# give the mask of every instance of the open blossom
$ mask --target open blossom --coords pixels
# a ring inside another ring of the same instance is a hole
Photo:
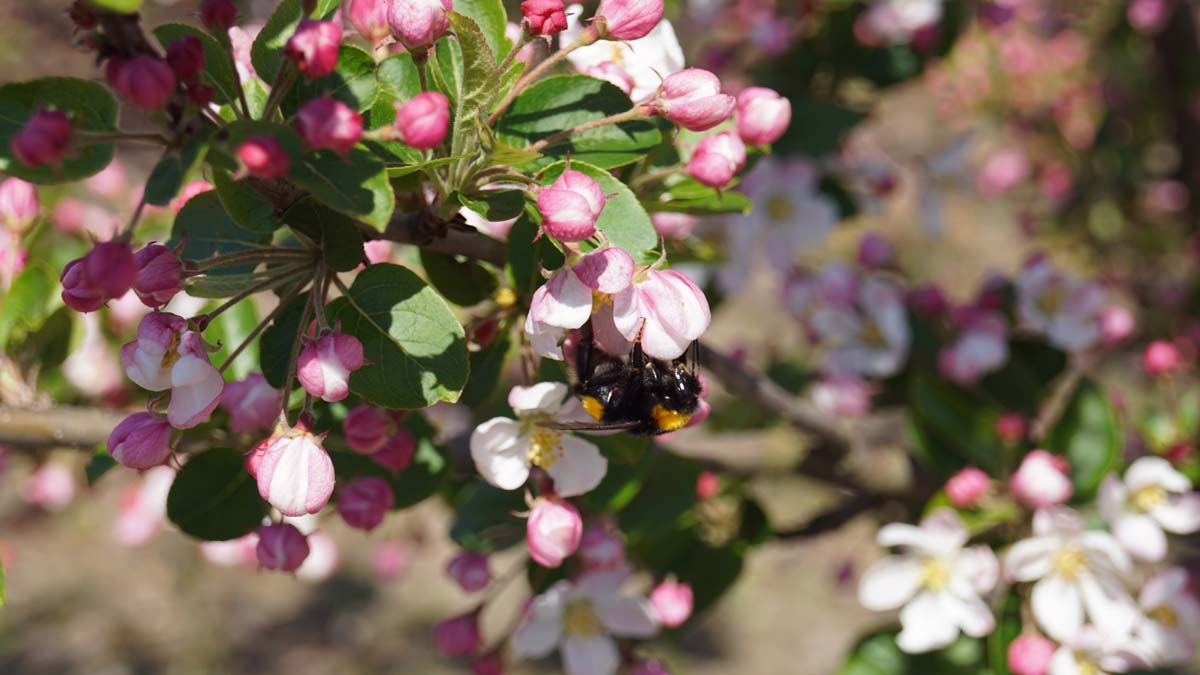
[[[309,555],[310,549],[307,537],[293,525],[287,522],[264,526],[258,530],[257,556],[260,566],[265,569],[292,572],[296,571]]]
[[[452,0],[392,0],[388,12],[387,18],[392,34],[398,42],[411,52],[424,51],[434,44],[449,28],[447,12],[453,9]]]
[[[1189,478],[1173,468],[1168,460],[1161,457],[1147,456],[1135,460],[1126,471],[1123,480],[1110,474],[1101,485],[1098,501],[1101,512],[1110,525],[1114,536],[1124,549],[1133,557],[1157,563],[1166,557],[1168,544],[1164,530],[1176,534],[1190,534],[1200,530],[1200,493],[1193,492]]]
[[[1087,618],[1107,635],[1118,636],[1127,634],[1133,627],[1138,615],[1135,605],[1121,584],[1120,577],[1131,568],[1130,560],[1113,537],[1106,532],[1086,530],[1080,516],[1066,507],[1051,507],[1036,512],[1033,519],[1033,536],[1013,545],[1006,556],[1003,566],[1008,579],[1019,582],[1035,582],[1031,595],[1032,612],[1039,626],[1052,638],[1059,641],[1069,640],[1078,634]]]
[[[646,36],[660,21],[664,12],[664,0],[602,0],[596,12],[595,21],[600,28],[599,35],[603,38],[615,40],[635,40]]]
[[[964,547],[970,536],[953,510],[943,509],[925,518],[919,526],[897,523],[890,524],[880,529],[877,539],[880,545],[900,547],[902,552],[879,561],[864,573],[858,591],[859,601],[863,606],[876,611],[885,611],[903,607],[900,613],[901,630],[896,639],[901,650],[912,653],[926,652],[948,646],[962,632],[972,637],[981,637],[993,631],[995,623],[991,610],[981,597],[992,590],[997,581],[999,564],[988,546]]]
[[[626,290],[632,282],[635,266],[633,259],[622,248],[606,247],[584,255],[573,265],[565,265],[534,293],[527,316],[525,328],[535,352],[543,357],[561,360],[563,355],[560,343],[566,331],[582,327],[592,315],[595,293],[608,297]],[[601,343],[607,348],[613,346]]]
[[[626,563],[625,547],[619,532],[611,527],[603,525],[591,525],[584,530],[579,547],[578,556],[586,570],[616,570],[622,568]]]
[[[747,144],[759,146],[773,143],[781,137],[790,124],[792,111],[790,101],[771,89],[762,87],[748,87],[738,94],[736,102],[736,122],[738,133]]]
[[[1036,448],[1027,454],[1010,480],[1010,486],[1017,499],[1028,506],[1035,508],[1042,508],[1064,503],[1073,495],[1073,486],[1070,479],[1070,466],[1066,458]]]
[[[719,188],[728,184],[745,165],[747,157],[745,145],[735,132],[726,131],[709,136],[703,139],[696,148],[687,165],[689,175],[701,183],[710,187]]]
[[[681,356],[707,330],[712,318],[706,296],[689,277],[676,270],[662,270],[648,269],[634,275],[633,284],[612,296],[612,325],[630,344],[640,338],[642,348],[648,356],[671,361]]]
[[[625,572],[597,572],[583,575],[576,582],[560,581],[532,600],[514,635],[512,643],[514,657],[518,659],[541,658],[558,648],[562,654],[563,668],[568,675],[614,675],[620,664],[620,654],[615,638],[649,638],[659,631],[652,606],[645,598],[621,593]]]
[[[489,567],[489,560],[487,556],[473,551],[463,551],[448,562],[445,570],[448,575],[456,581],[461,589],[467,592],[477,592],[487,587],[491,581],[491,573]]]
[[[282,427],[282,423],[270,437],[255,452],[258,460],[251,462],[260,496],[286,516],[300,516],[317,513],[326,505],[333,491],[335,479],[332,461],[317,437],[302,425],[290,428]]]
[[[949,380],[965,385],[973,384],[985,375],[1002,367],[1008,359],[1008,329],[1003,317],[998,313],[969,310],[958,317],[959,335],[955,341],[942,349],[938,359],[939,372]]]
[[[537,499],[532,506],[527,522],[526,543],[531,558],[539,565],[549,568],[558,568],[566,558],[574,554],[580,544],[582,532],[582,520],[576,507],[569,502],[555,497],[543,497]]]
[[[218,404],[225,384],[220,372],[211,364],[206,344],[198,333],[188,330],[186,321],[177,315],[164,312],[154,312],[145,316],[139,325],[137,339],[124,345],[121,351],[121,361],[130,379],[143,388],[152,391],[172,390],[171,400],[168,406],[167,419],[174,428],[187,429],[206,421]]]
[[[577,242],[587,239],[596,233],[595,224],[606,204],[606,196],[596,181],[582,172],[567,169],[551,185],[540,190],[537,199],[537,207],[543,218],[542,227],[544,232],[555,239],[565,242]]]
[[[1095,343],[1100,338],[1100,317],[1107,305],[1105,291],[1097,284],[1080,282],[1058,271],[1045,258],[1034,258],[1026,266],[1016,280],[1017,300],[1017,315],[1024,324],[1045,335],[1053,345],[1069,351],[1084,349]]]
[[[1200,602],[1189,588],[1189,577],[1187,571],[1179,567],[1172,567],[1158,574],[1146,582],[1139,593],[1138,603],[1143,615],[1134,630],[1133,642],[1139,646],[1138,653],[1155,667],[1190,665],[1200,642]]]
[[[541,468],[553,479],[555,492],[566,498],[588,492],[597,486],[607,472],[607,462],[594,444],[565,432],[544,425],[556,422],[583,422],[591,420],[564,383],[544,382],[528,387],[513,387],[507,400],[518,416],[517,420],[501,417],[495,417],[479,425],[471,435],[469,445],[476,468],[487,482],[502,489],[513,490],[524,485],[533,466]]]
[[[37,218],[41,207],[35,186],[18,178],[10,177],[0,182],[0,226],[12,232],[20,233],[25,231]]]
[[[445,137],[450,124],[449,105],[447,98],[439,92],[423,92],[401,105],[397,103],[396,110],[395,126],[405,144],[420,151],[435,148]]]
[[[351,373],[361,368],[364,363],[362,343],[351,335],[334,332],[322,336],[304,348],[297,363],[297,378],[309,394],[328,402],[342,401],[349,393],[349,378]]]
[[[269,384],[261,373],[252,373],[243,380],[230,382],[226,385],[221,397],[220,405],[230,415],[230,430],[236,433],[249,433],[270,429],[278,417],[280,410],[280,392]]]
[[[347,481],[340,486],[337,504],[337,510],[347,524],[355,528],[369,531],[378,526],[394,504],[394,495],[390,484],[384,479],[374,476],[368,476]]]
[[[390,33],[387,15],[391,0],[347,0],[342,3],[343,16],[345,20],[349,21],[360,34],[377,47]]]
[[[736,104],[735,97],[722,93],[720,80],[715,74],[699,68],[689,68],[667,75],[663,81],[654,104],[657,112],[667,119],[692,131],[705,131],[728,119]]]
[[[362,135],[362,119],[360,114],[331,96],[327,95],[308,101],[296,115],[295,124],[297,132],[308,145],[316,149],[330,149],[344,155],[358,142]]]
[[[284,54],[307,79],[314,79],[324,77],[332,73],[336,68],[342,36],[342,29],[339,21],[320,21],[304,19],[297,26],[294,33],[285,45]]]
[[[869,8],[860,15],[855,25],[855,35],[866,44],[873,46],[882,46],[909,43],[924,30],[936,25],[942,15],[942,0],[876,0]]]
[[[133,414],[125,419],[115,427],[108,438],[107,447],[110,456],[124,466],[135,469],[147,469],[164,463],[171,454],[170,440],[171,428],[167,421],[160,416],[147,412]]]
[[[1050,660],[1048,675],[1106,675],[1126,672],[1147,665],[1138,653],[1138,647],[1092,626],[1086,626],[1073,636],[1063,641]]]
[[[629,41],[594,43],[574,50],[567,58],[579,72],[612,82],[628,94],[633,101],[639,102],[655,94],[664,77],[684,68],[684,56],[671,23],[664,18],[643,38]],[[560,36],[561,45],[574,42],[585,29],[579,18],[580,12],[570,12],[567,17],[568,28]]]
[[[38,108],[15,135],[10,139],[10,148],[15,156],[25,165],[35,167],[51,164],[58,164],[62,159],[72,139],[72,133],[70,121],[67,115],[61,111]]]
[[[843,266],[829,265],[817,275],[799,279],[788,285],[785,298],[794,313],[804,322],[811,339],[825,349],[822,371],[834,376],[856,375],[870,377],[886,377],[898,371],[907,357],[911,338],[902,291],[882,276],[871,275],[859,280]]]

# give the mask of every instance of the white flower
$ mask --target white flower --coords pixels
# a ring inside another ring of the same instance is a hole
[[[1081,282],[1056,270],[1047,259],[1038,257],[1028,262],[1016,280],[1017,300],[1017,313],[1021,321],[1032,329],[1045,335],[1052,344],[1064,350],[1075,351],[1087,348],[1100,338],[1100,318],[1107,305],[1107,293],[1098,284]]]
[[[1005,574],[1011,580],[1024,582],[1035,581],[1031,596],[1032,611],[1039,626],[1053,639],[1062,642],[1075,636],[1084,625],[1085,615],[1107,636],[1126,636],[1137,620],[1137,612],[1132,599],[1121,584],[1120,575],[1130,569],[1130,561],[1115,539],[1105,531],[1086,531],[1077,512],[1065,507],[1053,507],[1035,512],[1033,523],[1034,537],[1015,543],[1005,558]]]
[[[1106,478],[1100,489],[1098,501],[1101,512],[1110,525],[1118,542],[1134,557],[1151,562],[1163,561],[1167,553],[1167,540],[1164,530],[1178,534],[1189,534],[1200,530],[1200,494],[1191,491],[1191,482],[1185,475],[1175,470],[1166,459],[1159,457],[1143,457],[1130,464],[1123,481],[1112,475]]]
[[[518,659],[544,657],[559,646],[567,675],[611,675],[617,671],[621,661],[617,643],[612,637],[643,638],[652,637],[660,630],[651,605],[644,597],[620,594],[625,575],[625,571],[588,573],[575,582],[560,581],[532,601],[513,637],[513,654]]]
[[[662,79],[684,67],[684,55],[670,21],[663,19],[647,36],[631,41],[600,41],[576,50],[566,57],[579,72],[585,73],[602,64],[614,64],[626,73],[634,85],[629,97],[636,103],[651,96],[657,91]],[[579,19],[579,11],[568,12],[568,25],[560,37],[560,44],[570,44],[578,38],[583,29]]]
[[[1135,630],[1133,642],[1149,664],[1155,667],[1186,665],[1190,664],[1200,643],[1200,604],[1188,590],[1188,574],[1183,568],[1174,567],[1166,570],[1146,582],[1139,595],[1139,605],[1144,615]]]
[[[554,480],[555,492],[562,497],[581,495],[595,488],[603,478],[607,469],[607,461],[592,443],[545,425],[555,422],[584,422],[592,421],[564,383],[546,382],[527,387],[514,386],[508,397],[509,404],[519,416],[517,420],[501,417],[493,418],[479,425],[472,434],[469,443],[472,457],[479,472],[490,484],[510,491],[521,487],[528,478],[531,466],[539,466]]]
[[[992,590],[998,578],[998,562],[989,547],[981,546],[963,549],[970,535],[956,514],[949,509],[936,512],[923,520],[920,526],[894,523],[880,529],[877,539],[880,545],[903,547],[903,553],[885,558],[875,564],[863,575],[858,594],[860,603],[869,609],[881,611],[903,607],[900,614],[902,630],[897,637],[897,645],[906,652],[917,653],[938,649],[952,643],[961,631],[972,637],[981,637],[990,633],[996,625],[991,610],[980,596]]]
[[[818,316],[813,327],[816,333],[828,349],[824,359],[823,370],[829,375],[859,375],[867,377],[887,377],[897,372],[903,365],[908,354],[911,337],[902,291],[892,283],[879,276],[868,276],[860,283],[854,305],[846,307],[841,312],[833,311]]]
[[[1090,625],[1080,630],[1072,638],[1065,640],[1050,660],[1048,675],[1107,675],[1111,673],[1122,673],[1145,665],[1143,660],[1134,654],[1133,649],[1134,645],[1127,640],[1115,639]]]

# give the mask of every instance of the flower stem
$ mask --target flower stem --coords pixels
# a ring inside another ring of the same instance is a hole
[[[272,309],[230,354],[218,369],[222,374],[231,365],[240,354],[282,311],[300,292],[305,284],[299,283],[280,299],[276,307]]]
[[[287,61],[280,68],[272,84],[270,93],[262,114],[261,119],[267,121],[273,117],[284,96],[294,82],[297,76],[297,72],[291,62]]]
[[[231,297],[224,303],[212,311],[198,317],[203,327],[207,327],[211,320],[244,299],[259,292],[280,286],[300,276],[307,268],[307,264],[300,264],[282,269],[277,275],[269,277]]]
[[[284,381],[284,386],[281,391],[281,398],[280,407],[286,417],[287,406],[291,391],[297,374],[298,360],[311,317],[312,306],[310,302],[305,302],[296,336],[289,355],[287,376]]]
[[[108,143],[125,141],[149,143],[157,145],[168,145],[169,141],[160,134],[152,133],[127,133],[123,132],[107,133],[91,133],[80,130],[74,130],[81,142],[88,144]]]
[[[685,169],[684,165],[677,165],[646,173],[633,178],[629,185],[631,189],[635,190],[648,184],[666,179],[672,175],[676,174]]]
[[[313,278],[310,300],[320,333],[328,332],[329,328],[324,309],[329,281],[328,277],[329,273],[323,260],[318,264],[317,271]]]
[[[598,35],[594,27],[589,27],[583,31],[576,41],[562,48],[550,55],[516,82],[505,97],[497,106],[487,121],[487,127],[493,127],[504,111],[520,93],[543,74],[576,49],[592,44],[598,39]]]
[[[519,39],[505,57],[498,67],[498,73],[502,76],[513,61],[519,51],[531,41],[532,37],[526,24],[523,28]]]
[[[612,124],[616,124],[646,117],[648,115],[641,106],[636,106],[627,111],[585,123],[571,129],[561,131],[551,135],[527,147],[526,150],[538,151],[552,144],[570,137],[576,134],[585,132],[593,129]]]
[[[252,263],[276,261],[290,261],[310,258],[312,253],[302,249],[275,247],[269,247],[237,252],[218,256],[196,263],[193,269],[201,272],[220,267]]]

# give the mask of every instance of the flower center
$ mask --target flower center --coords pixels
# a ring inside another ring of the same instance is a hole
[[[592,313],[594,314],[599,311],[600,308],[606,305],[611,305],[613,301],[611,295],[596,290],[592,290]]]
[[[537,426],[530,436],[530,446],[527,452],[527,461],[530,465],[539,467],[547,470],[562,456],[563,452],[561,441],[561,432]]]
[[[1147,612],[1147,616],[1151,619],[1171,629],[1175,629],[1179,627],[1180,623],[1178,615],[1172,607],[1164,604],[1158,606]]]
[[[877,323],[871,320],[865,320],[859,332],[859,341],[868,347],[883,348],[887,346],[887,341]]]
[[[777,223],[790,223],[795,212],[792,202],[785,196],[776,194],[768,198],[765,207],[767,213],[771,220]]]
[[[621,42],[613,41],[611,44],[609,61],[621,66],[623,66],[625,61],[625,53]]]
[[[1053,573],[1065,580],[1070,582],[1076,580],[1080,571],[1086,567],[1086,558],[1083,551],[1077,547],[1069,546],[1057,551],[1051,566]]]
[[[1130,498],[1131,505],[1137,510],[1144,512],[1148,512],[1161,505],[1167,502],[1168,498],[1167,490],[1157,485],[1148,485],[1140,488],[1133,492]]]
[[[937,592],[945,588],[949,581],[950,577],[950,567],[945,561],[939,558],[927,558],[921,564],[921,583],[923,587],[933,592]]]
[[[1076,663],[1077,671],[1079,675],[1100,675],[1102,672],[1097,665],[1087,658],[1076,653],[1074,658]]]
[[[1057,314],[1065,299],[1065,290],[1060,284],[1054,284],[1045,289],[1038,297],[1036,303],[1038,309],[1045,315],[1052,315]]]
[[[170,336],[170,341],[168,347],[163,356],[161,362],[161,368],[165,369],[170,368],[179,360],[180,356],[178,350],[181,340],[180,332],[172,332]]]
[[[568,604],[564,610],[563,619],[563,633],[565,637],[588,637],[598,635],[603,633],[602,625],[593,610],[591,601],[584,599],[579,599]]]

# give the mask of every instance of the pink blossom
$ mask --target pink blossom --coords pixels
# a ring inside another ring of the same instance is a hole
[[[434,641],[437,648],[445,657],[452,657],[465,656],[475,651],[480,646],[480,637],[477,613],[471,612],[438,623],[434,628]]]
[[[22,490],[22,496],[27,503],[52,512],[62,511],[74,499],[77,488],[75,477],[71,469],[60,463],[48,462],[41,465],[25,480]]]
[[[295,571],[296,577],[301,580],[311,582],[320,582],[328,579],[336,572],[340,562],[340,552],[336,541],[324,531],[315,531],[307,534],[307,542],[309,546],[309,554]]]
[[[771,89],[760,87],[750,87],[743,90],[738,94],[736,103],[737,119],[737,131],[746,144],[759,146],[773,143],[785,133],[790,123],[792,110],[790,101]]]
[[[1006,147],[996,151],[987,157],[977,176],[977,188],[983,195],[991,197],[999,196],[1007,192],[1024,181],[1029,177],[1031,170],[1029,159],[1022,149],[1012,147]]]
[[[949,307],[949,303],[940,289],[935,285],[929,284],[912,289],[908,294],[907,302],[917,312],[927,317],[937,317],[944,313]]]
[[[624,250],[614,247],[606,247],[582,256],[575,264],[561,268],[533,294],[525,328],[530,335],[534,350],[547,358],[562,359],[562,351],[558,344],[567,330],[581,328],[592,314],[593,291],[610,295],[621,293],[630,287],[634,271],[634,261]]]
[[[203,0],[200,9],[201,22],[212,32],[225,32],[235,24],[237,17],[237,10],[232,0]]]
[[[177,472],[172,468],[164,466],[157,466],[145,472],[137,484],[129,486],[122,495],[119,507],[119,513],[113,527],[113,535],[115,540],[122,545],[132,547],[141,546],[150,540],[165,520],[168,494]]]
[[[477,592],[487,587],[491,581],[491,575],[488,556],[471,551],[463,551],[450,560],[445,569],[446,573],[466,592]]]
[[[697,478],[695,489],[697,500],[704,501],[710,499],[718,495],[721,489],[721,478],[716,473],[709,471],[702,471]]]
[[[394,504],[394,495],[391,487],[386,480],[375,476],[368,476],[347,481],[340,487],[337,503],[338,512],[346,523],[352,527],[369,531],[378,526]]]
[[[139,250],[134,257],[137,268],[136,275],[132,286],[139,299],[148,307],[160,307],[167,304],[183,287],[183,274],[182,263],[172,250],[160,244],[152,243]]]
[[[1032,633],[1027,633],[1019,636],[1009,644],[1007,655],[1007,666],[1013,675],[1047,675],[1051,660],[1057,648],[1053,642],[1039,635]]]
[[[392,0],[387,16],[392,36],[410,52],[418,52],[425,51],[437,41],[449,28],[449,22],[446,12],[453,10],[452,0]]]
[[[254,470],[260,495],[286,516],[300,516],[319,512],[327,503],[333,491],[335,479],[332,461],[318,439],[302,425],[287,429],[278,429],[262,450]]]
[[[391,0],[345,0],[342,5],[343,17],[352,24],[358,32],[376,47],[390,34],[390,28],[388,24],[388,9]]]
[[[130,468],[144,470],[164,463],[172,453],[170,445],[171,426],[162,416],[147,412],[142,412],[131,415],[118,424],[110,434],[107,443],[108,453],[119,463]]]
[[[620,89],[628,95],[632,95],[636,83],[630,73],[621,65],[612,61],[605,61],[587,67],[582,73],[591,77],[609,82]]]
[[[956,341],[943,348],[939,355],[938,365],[940,374],[950,380],[963,385],[974,384],[983,376],[1000,368],[1008,359],[1007,327],[1002,316],[998,313],[969,311],[960,320],[960,332]]]
[[[672,578],[668,578],[657,585],[649,595],[649,599],[661,624],[668,628],[675,628],[683,624],[691,615],[694,601],[691,586],[685,583],[680,583]]]
[[[141,108],[152,110],[160,109],[166,105],[176,88],[176,78],[170,67],[160,59],[149,56],[137,56],[130,59],[111,57],[108,62],[107,75],[113,88],[125,98]]]
[[[1136,323],[1133,315],[1128,308],[1114,304],[1103,311],[1100,318],[1100,326],[1101,336],[1105,344],[1111,346],[1116,345],[1124,341],[1133,333]]]
[[[284,55],[294,63],[298,71],[310,80],[324,77],[331,74],[336,68],[342,36],[341,22],[304,19],[297,26],[294,33],[285,45]]]
[[[166,417],[174,428],[187,429],[206,421],[218,404],[224,387],[224,381],[219,371],[211,364],[206,344],[198,333],[189,331],[182,334],[178,350],[178,359],[171,368],[171,397]]]
[[[221,397],[220,405],[230,415],[230,430],[236,433],[251,433],[271,428],[280,411],[280,392],[269,384],[261,373],[255,372],[248,375],[244,380],[231,382],[226,385]]]
[[[309,101],[297,113],[295,122],[296,130],[304,141],[313,149],[330,149],[344,155],[359,141],[362,135],[362,119],[360,114],[343,103],[326,95]]]
[[[634,283],[612,296],[612,326],[629,342],[640,340],[642,348],[647,355],[666,360],[672,360],[682,355],[690,345],[706,331],[711,320],[710,310],[705,294],[687,276],[676,270],[659,270],[649,269],[635,276]]]
[[[449,102],[443,94],[431,91],[419,94],[403,104],[396,104],[395,126],[405,144],[419,150],[429,150],[441,143],[445,137],[450,124]]]
[[[207,541],[200,544],[201,554],[212,564],[224,567],[241,566],[250,566],[256,564],[258,559],[256,550],[259,541],[258,532],[253,532],[236,539],[224,541]]]
[[[533,505],[527,523],[527,546],[532,559],[543,567],[555,568],[560,566],[564,560],[575,552],[580,543],[582,532],[582,521],[578,511],[571,503],[558,498],[551,497],[538,499]]]
[[[279,142],[271,136],[262,135],[249,137],[238,147],[237,154],[248,174],[259,178],[270,179],[280,178],[287,175],[290,169],[291,162],[290,158]]]
[[[393,419],[383,410],[367,404],[363,404],[351,409],[346,415],[343,421],[343,432],[348,444],[355,451],[364,454],[372,454],[381,448],[394,430],[395,426]]]
[[[567,21],[562,0],[525,0],[519,7],[529,27],[531,34],[538,36],[551,36],[563,31],[567,26]]]
[[[1181,364],[1181,357],[1178,349],[1173,343],[1163,340],[1157,340],[1150,343],[1143,352],[1142,359],[1142,364],[1147,373],[1156,377],[1165,375],[1179,368]]]
[[[812,398],[815,405],[822,411],[828,414],[847,417],[861,416],[870,412],[873,389],[872,385],[862,378],[850,375],[824,377],[812,386]]]
[[[1034,257],[1026,265],[1016,280],[1017,299],[1016,314],[1025,325],[1047,337],[1051,344],[1069,351],[1076,351],[1092,346],[1100,338],[1100,315],[1107,306],[1107,293],[1097,284],[1083,283],[1058,271],[1044,257]]]
[[[566,170],[549,186],[540,190],[537,200],[537,206],[543,217],[542,226],[544,232],[559,241],[568,242],[583,241],[596,233],[595,224],[606,204],[606,196],[595,180],[578,171]]]
[[[408,428],[398,427],[386,440],[382,446],[370,456],[376,463],[394,473],[405,469],[411,464],[415,454],[417,441],[414,435]]]
[[[198,37],[191,34],[170,43],[167,47],[166,54],[166,60],[168,65],[179,80],[185,82],[195,81],[203,71],[205,63],[205,55],[203,44]]]
[[[881,235],[875,232],[868,232],[860,239],[857,254],[858,263],[864,267],[873,269],[885,267],[894,264],[896,253],[894,247]]]
[[[18,178],[11,177],[0,182],[0,224],[12,232],[19,233],[23,232],[37,219],[40,209],[40,203],[35,186]]]
[[[745,145],[735,133],[726,131],[706,137],[700,142],[687,165],[688,173],[699,182],[710,187],[719,188],[726,186],[745,165],[747,157]]]
[[[259,540],[256,547],[258,562],[263,569],[293,572],[297,570],[309,555],[310,549],[306,536],[291,523],[279,523],[261,527],[258,531]]]
[[[664,0],[602,0],[595,14],[595,22],[599,29],[599,34],[602,38],[616,40],[635,40],[646,36],[653,30],[663,16],[664,8]]]
[[[1019,501],[1033,508],[1044,508],[1066,502],[1073,495],[1073,486],[1070,479],[1070,466],[1066,458],[1052,454],[1044,450],[1036,449],[1027,454],[1017,470],[1010,479],[1010,487]]]
[[[979,501],[990,489],[991,481],[988,475],[980,469],[975,467],[968,467],[959,471],[946,482],[944,489],[951,503],[958,508],[969,508],[977,505]]]
[[[298,360],[297,378],[309,394],[318,397],[327,402],[334,402],[342,400],[349,394],[349,375],[363,366],[364,361],[362,344],[358,339],[350,335],[335,332],[324,335],[304,348]]]
[[[1127,7],[1126,14],[1129,24],[1141,33],[1156,33],[1162,30],[1165,26],[1173,9],[1173,3],[1168,0],[1131,0]]]
[[[578,555],[586,570],[613,570],[621,568],[626,563],[626,555],[624,543],[619,533],[608,525],[590,525],[583,533],[578,550]]]
[[[61,161],[72,139],[72,131],[69,117],[63,112],[39,107],[23,126],[10,140],[10,148],[15,156],[25,165],[35,167],[51,164],[56,165]]]
[[[662,238],[674,240],[683,240],[690,236],[699,221],[698,217],[689,214],[664,211],[651,213],[651,221],[655,230]]]
[[[413,554],[411,547],[399,542],[384,542],[377,546],[370,555],[372,569],[376,576],[386,580],[394,579],[404,574],[411,565]]]
[[[671,121],[692,131],[705,131],[728,119],[736,104],[735,97],[722,93],[720,80],[716,75],[703,69],[689,68],[668,75],[663,81],[654,105],[657,112]]]

